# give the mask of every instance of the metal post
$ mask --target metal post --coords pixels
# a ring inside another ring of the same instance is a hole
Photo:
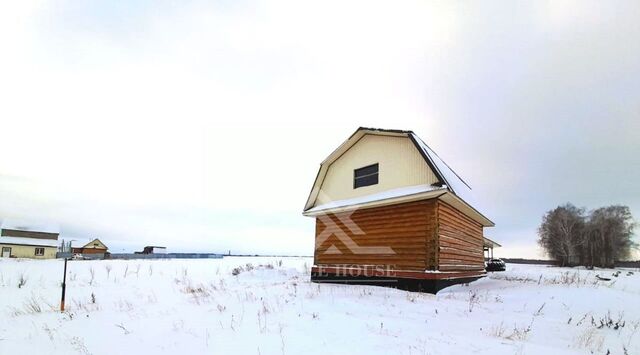
[[[62,291],[60,307],[60,311],[63,312],[64,312],[65,308],[65,301],[66,285],[66,281],[67,263],[68,259],[66,258],[64,258],[64,272],[62,286]]]

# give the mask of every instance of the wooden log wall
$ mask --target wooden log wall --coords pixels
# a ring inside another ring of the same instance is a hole
[[[484,270],[483,235],[483,226],[442,201],[438,201],[437,205],[438,227],[438,240],[439,244],[438,263],[440,271],[459,271]]]
[[[314,257],[314,264],[327,266],[334,265],[388,265],[397,270],[411,270],[420,271],[436,269],[438,254],[436,244],[436,222],[437,201],[432,199],[405,203],[389,206],[384,206],[347,212],[316,218],[316,243]],[[360,247],[388,247],[392,249],[392,253],[380,253],[370,254],[358,252]]]

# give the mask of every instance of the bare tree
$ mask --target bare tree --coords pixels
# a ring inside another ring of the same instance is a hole
[[[635,245],[632,239],[635,225],[629,207],[625,206],[616,205],[599,208],[591,212],[588,221],[585,235],[584,252],[586,256],[585,265],[592,267],[594,266],[605,267],[614,267],[616,261],[629,257],[632,249]]]
[[[568,203],[548,212],[544,215],[542,223],[538,230],[539,238],[538,242],[552,258],[556,260],[563,266],[578,263],[578,255],[576,251],[583,242],[582,237],[585,225],[585,210]]]
[[[590,267],[614,267],[616,261],[628,258],[636,245],[633,241],[633,231],[635,226],[630,210],[627,206],[612,206],[599,208],[586,215],[584,209],[575,207],[569,203],[545,213],[541,226],[538,231],[540,244],[551,258],[556,259],[561,266],[581,264]]]

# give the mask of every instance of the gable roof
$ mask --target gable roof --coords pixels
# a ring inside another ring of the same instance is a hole
[[[409,138],[438,179],[438,187],[454,196],[444,196],[443,201],[458,205],[471,210],[470,214],[478,214],[475,219],[486,226],[494,226],[493,222],[476,209],[477,203],[473,196],[471,187],[432,149],[411,130],[401,130],[359,127],[351,136],[336,149],[322,162],[315,181],[304,208],[304,214],[310,215],[321,210],[329,210],[329,206],[313,206],[320,192],[320,188],[325,177],[329,166],[356,143],[362,137],[367,134],[387,135]],[[340,203],[342,208],[346,207],[350,201],[334,201],[326,205]],[[368,199],[364,198],[370,204],[377,199],[375,195]],[[413,189],[404,189],[409,192]],[[441,189],[433,189],[434,192]]]
[[[71,244],[72,248],[94,249],[108,249],[108,247],[101,241],[97,238],[95,238],[91,240],[83,239],[85,240],[77,240],[75,239],[71,241]],[[94,245],[97,241],[101,246],[94,246]]]
[[[466,202],[472,205],[475,205],[475,200],[473,197],[472,189],[444,160],[414,133],[410,132],[409,134],[411,139],[421,152],[421,153],[432,169],[441,182],[447,186],[451,191]]]

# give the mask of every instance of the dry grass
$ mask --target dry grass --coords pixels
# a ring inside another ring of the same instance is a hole
[[[115,324],[115,326],[123,330],[124,334],[127,335],[131,333],[122,323],[120,324]]]
[[[468,310],[470,314],[473,310],[475,306],[480,304],[480,300],[478,294],[475,290],[471,290],[473,291],[469,291],[468,304]]]
[[[21,308],[17,308],[13,307],[10,308],[10,314],[15,317],[19,316],[36,314],[43,313],[47,308],[53,311],[54,307],[50,304],[32,294],[23,304]]]
[[[243,266],[239,266],[232,269],[231,273],[233,276],[237,276],[244,272],[251,272],[255,270],[271,270],[275,269],[275,268],[274,264],[270,263],[266,264],[261,264],[257,266],[257,267],[250,263],[248,263]],[[283,264],[282,263],[281,260],[278,264],[279,266]]]
[[[28,280],[24,273],[21,273],[18,280],[18,288],[21,288],[26,285],[26,284]]]
[[[599,334],[597,329],[593,327],[589,327],[580,335],[576,339],[576,344],[578,347],[588,349],[592,352],[600,352],[602,351],[605,338],[603,335]]]
[[[491,328],[489,332],[489,335],[496,337],[514,341],[526,341],[528,337],[532,330],[533,322],[532,318],[531,324],[524,326],[519,326],[514,324],[513,328],[511,329],[506,328],[503,322],[498,325]]]

